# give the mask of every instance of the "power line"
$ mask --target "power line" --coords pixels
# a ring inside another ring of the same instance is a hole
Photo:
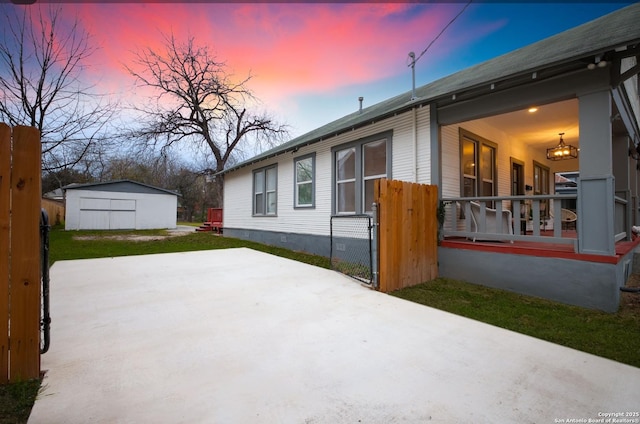
[[[414,66],[415,64],[429,49],[440,37],[447,29],[451,25],[460,17],[469,6],[473,2],[470,0],[468,2],[456,16],[443,28],[440,32],[429,44],[420,54],[417,58],[413,59],[408,66]]]

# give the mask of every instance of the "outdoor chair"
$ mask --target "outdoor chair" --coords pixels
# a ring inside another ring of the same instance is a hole
[[[506,234],[513,235],[512,218],[512,213],[508,210],[502,210],[501,216],[498,218],[496,209],[485,207],[485,233],[492,234]],[[471,210],[471,231],[478,233],[480,230],[480,223],[481,205],[476,202],[470,202]],[[474,237],[473,241],[479,240],[482,238]]]
[[[576,229],[577,215],[576,213],[569,209],[561,208],[561,226],[562,230]],[[547,220],[549,225],[552,230],[554,226],[554,217],[551,212],[549,219]]]
[[[561,209],[561,215],[562,229],[568,229],[571,227],[576,228],[577,214],[571,210],[562,208],[564,209]]]

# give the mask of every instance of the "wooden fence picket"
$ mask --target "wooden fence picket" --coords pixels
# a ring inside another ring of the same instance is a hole
[[[40,326],[41,290],[40,249],[41,150],[39,131],[32,127],[17,126],[13,130],[11,192],[11,211],[10,308],[11,319],[10,326],[10,365],[9,380],[16,381],[37,378],[40,372]]]
[[[10,235],[9,230],[10,211],[9,207],[10,201],[11,148],[11,130],[9,126],[0,122],[0,384],[6,383],[9,379],[9,261]]]
[[[39,131],[32,127],[17,126],[12,128],[0,122],[0,383],[13,382],[37,378],[40,376],[40,331],[41,297],[40,230],[41,190],[41,147]]]

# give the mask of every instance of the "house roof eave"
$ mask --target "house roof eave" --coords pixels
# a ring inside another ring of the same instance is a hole
[[[63,191],[93,187],[96,187],[108,185],[112,185],[122,183],[127,183],[136,185],[140,186],[157,191],[163,192],[167,194],[175,195],[181,197],[180,193],[170,190],[150,185],[127,179],[121,179],[112,181],[93,183],[73,183],[63,187],[62,188]]]

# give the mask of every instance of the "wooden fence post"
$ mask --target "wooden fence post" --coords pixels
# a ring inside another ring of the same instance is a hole
[[[41,147],[39,131],[32,127],[17,126],[13,130],[13,146],[11,184],[11,215],[10,220],[11,232],[10,247],[11,251],[10,266],[10,312],[11,316],[10,333],[10,357],[9,378],[11,382],[39,378],[40,370],[40,318],[41,296],[40,243],[41,156]]]
[[[11,164],[11,130],[9,126],[0,122],[0,384],[8,383],[9,375],[9,259],[10,237],[9,229],[10,209],[10,186]]]

